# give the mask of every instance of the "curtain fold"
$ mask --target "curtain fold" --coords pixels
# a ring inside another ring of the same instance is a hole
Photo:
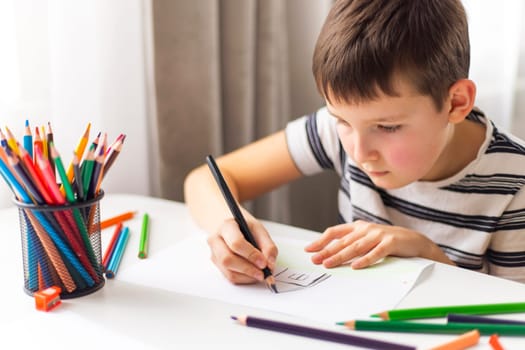
[[[294,85],[294,76],[305,75],[310,77],[311,50],[330,2],[320,2],[312,7],[323,11],[304,11],[302,1],[258,0],[199,1],[193,2],[153,0],[154,50],[157,106],[160,152],[160,196],[171,199],[184,200],[182,189],[184,177],[191,169],[203,163],[207,154],[222,155],[283,128],[289,120],[317,109],[322,103],[311,77],[308,85]],[[332,212],[330,224],[335,223],[336,214],[335,185],[333,181],[333,192],[327,191],[327,185],[298,184],[286,186],[245,205],[258,217],[319,230],[328,224],[317,210],[308,212],[308,205],[293,206],[291,191],[307,194],[300,200],[312,203],[324,199],[326,212]],[[299,43],[290,41],[287,33],[294,30],[305,35],[299,40],[308,43],[308,55],[293,58],[302,60],[301,70],[294,69],[297,62],[290,61],[290,47]],[[292,91],[297,103],[304,105],[299,108],[292,106]],[[308,17],[291,20],[304,12]]]

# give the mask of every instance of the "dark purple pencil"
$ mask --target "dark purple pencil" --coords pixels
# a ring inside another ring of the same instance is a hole
[[[277,321],[248,316],[231,316],[232,319],[243,325],[262,329],[274,331],[334,342],[349,345],[357,346],[370,349],[376,349],[380,350],[384,349],[397,350],[416,350],[416,347],[372,339],[343,333],[319,329]]]
[[[447,314],[447,322],[466,323],[472,323],[495,324],[508,324],[525,325],[525,321],[521,321],[506,319],[488,317],[472,315],[456,314]]]

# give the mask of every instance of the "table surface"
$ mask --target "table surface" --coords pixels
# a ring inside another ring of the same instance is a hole
[[[182,349],[200,348],[204,345],[233,349],[318,349],[328,346],[332,349],[353,348],[344,345],[241,326],[230,320],[230,316],[245,314],[290,321],[288,317],[274,312],[182,294],[122,281],[117,278],[106,280],[104,287],[92,294],[62,301],[61,305],[50,312],[36,311],[33,298],[23,292],[23,272],[20,233],[17,208],[0,209],[0,231],[5,243],[0,259],[1,270],[4,277],[2,281],[2,295],[6,304],[0,315],[2,342],[21,348],[37,347],[41,349],[85,349],[117,347],[127,349],[171,349],[180,344]],[[490,303],[522,301],[525,295],[525,285],[510,281],[438,263],[433,266],[399,304],[400,308],[440,305]],[[101,217],[106,218],[130,210],[137,210],[139,214],[125,224],[136,233],[140,232],[142,213],[147,212],[150,217],[149,253],[154,254],[199,230],[192,221],[184,204],[161,199],[129,194],[108,194],[101,200]],[[416,346],[420,349],[427,349],[452,339],[454,335],[439,335],[368,332],[351,332],[358,335]],[[525,339],[517,337],[499,337],[505,349],[525,349]],[[302,234],[306,237],[314,237],[314,232],[274,223],[273,229]],[[119,269],[124,269],[140,262],[136,254],[125,253]],[[484,336],[473,349],[489,349],[488,336]],[[103,247],[107,244],[113,229],[102,230]],[[139,234],[130,235],[129,247],[138,247]],[[525,321],[525,314],[512,314],[504,317]]]

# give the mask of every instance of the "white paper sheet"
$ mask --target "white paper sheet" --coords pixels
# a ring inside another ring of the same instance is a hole
[[[310,262],[310,255],[304,252],[305,241],[287,238],[273,238],[280,250],[276,265],[299,271],[328,273],[330,277],[311,287],[290,292],[277,294],[271,293],[263,283],[237,286],[228,282],[210,260],[210,253],[204,236],[192,236],[160,252],[153,254],[131,266],[121,268],[117,278],[125,281],[226,302],[285,313],[291,315],[328,323],[332,325],[336,322],[357,318],[366,318],[372,314],[394,308],[409,291],[425,268],[431,266],[432,262],[416,259],[408,259],[388,258],[369,268],[355,271],[348,266],[326,269]]]

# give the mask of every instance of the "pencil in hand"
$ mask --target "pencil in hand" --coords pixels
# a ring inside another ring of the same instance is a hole
[[[207,163],[232,213],[245,239],[257,249],[259,248],[236,202],[214,159],[210,154],[206,158]],[[275,283],[275,280],[269,268],[265,267],[262,271],[266,282],[270,290],[275,293],[278,293]]]

